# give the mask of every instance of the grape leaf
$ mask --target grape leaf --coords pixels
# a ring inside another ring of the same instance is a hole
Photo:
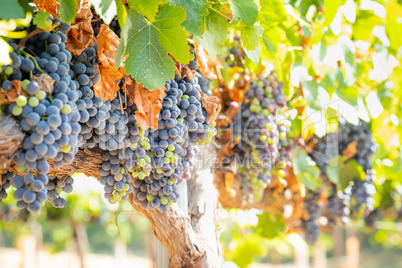
[[[329,26],[333,20],[337,12],[339,7],[344,3],[341,3],[346,1],[336,0],[324,0],[324,26]]]
[[[23,7],[19,5],[20,4],[16,1],[4,0],[0,0],[1,9],[0,10],[0,19],[7,20],[14,19],[25,18],[25,13]]]
[[[123,76],[122,72],[116,71],[116,63],[115,65],[116,52],[119,42],[119,38],[106,24],[102,24],[101,28],[97,37],[98,44],[97,47],[97,52],[99,60],[101,64],[98,67],[99,81],[93,85],[94,92],[96,97],[101,97],[104,101],[111,100],[115,97],[116,93],[119,89],[119,84],[117,81],[121,79]]]
[[[121,0],[116,0],[116,5],[118,21],[119,23],[120,29],[123,29],[126,21],[127,15],[127,9],[126,7]]]
[[[281,0],[261,0],[260,2],[261,8],[260,13],[263,17],[262,24],[263,27],[267,29],[279,24],[281,22],[286,20],[288,15],[286,11],[285,5],[283,1]]]
[[[339,185],[342,190],[343,190],[349,185],[350,181],[357,179],[361,179],[364,172],[360,165],[354,160],[348,161],[347,157],[341,156],[337,156],[332,158],[326,168],[326,172],[330,180],[335,184]]]
[[[60,4],[59,10],[60,16],[61,21],[71,23],[73,23],[75,19],[77,4],[75,0],[59,0]]]
[[[205,30],[205,19],[208,14],[208,9],[211,5],[205,0],[169,0],[170,3],[174,5],[183,7],[186,12],[186,20],[182,24],[190,34],[202,36]]]
[[[121,35],[121,40],[117,51],[116,64],[120,65],[121,60],[125,55],[129,55],[125,62],[125,69],[126,73],[131,75],[137,82],[152,91],[159,88],[164,85],[166,81],[175,76],[175,63],[168,55],[169,52],[177,61],[184,63],[189,63],[189,48],[187,42],[187,34],[180,24],[185,18],[185,12],[182,8],[165,4],[160,9],[155,21],[151,23],[133,9],[129,9],[127,20]]]
[[[261,50],[260,47],[256,47],[256,48],[252,50],[247,50],[245,47],[244,50],[245,52],[248,57],[256,64],[258,64],[260,58],[260,54]]]
[[[256,24],[248,26],[249,25],[242,25],[241,28],[241,38],[243,46],[248,50],[254,50],[258,45],[259,44],[264,31],[264,29],[260,26]]]
[[[233,18],[236,20],[240,17],[243,22],[243,23],[247,25],[251,25],[255,23],[257,19],[258,15],[258,7],[254,2],[253,0],[230,0],[230,7],[233,14]]]
[[[258,216],[258,223],[256,227],[256,229],[257,233],[263,237],[268,239],[272,239],[281,235],[285,230],[286,225],[285,224],[283,220],[282,215],[278,214],[274,215],[276,216],[270,216],[272,215],[268,212],[264,212],[264,213]]]
[[[294,172],[300,182],[306,184],[307,188],[314,191],[317,188],[319,176],[319,169],[312,160],[306,153],[302,148],[297,147],[292,157],[292,163],[294,168]]]
[[[50,16],[50,14],[44,11],[39,11],[35,16],[33,20],[33,23],[38,27],[45,30],[49,28],[52,24],[52,21],[48,20],[48,19]]]
[[[109,24],[117,14],[116,5],[115,0],[91,0],[96,12],[104,22],[104,23]],[[121,0],[116,0],[119,1]]]
[[[146,17],[148,20],[153,21],[155,20],[155,16],[158,11],[158,8],[161,3],[161,0],[127,0],[128,4],[129,4],[130,8],[133,8],[139,13]]]
[[[58,16],[58,12],[57,11],[59,8],[60,3],[56,0],[34,0],[33,3],[35,4],[39,11],[45,11],[54,17],[52,18],[54,18]]]
[[[32,13],[33,13],[34,10],[33,9],[29,4],[33,1],[29,0],[18,0],[19,5],[23,8],[25,14],[29,12]]]
[[[227,26],[226,19],[219,14],[214,12],[207,15],[206,25],[206,29],[202,38],[198,36],[194,37],[196,43],[206,49],[209,55],[211,61],[215,59],[217,54],[221,51],[220,44],[225,40],[227,33]]]

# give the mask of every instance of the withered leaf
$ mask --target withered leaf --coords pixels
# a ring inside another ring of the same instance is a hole
[[[201,90],[201,98],[202,104],[205,109],[207,116],[207,123],[210,124],[215,121],[215,120],[219,113],[221,109],[221,106],[219,98],[215,96],[209,96],[204,93]]]
[[[234,184],[234,179],[235,177],[233,173],[231,172],[226,172],[225,175],[225,189],[227,193],[231,194],[231,196],[233,196],[235,195]]]
[[[357,143],[358,145],[357,141],[353,141],[348,144],[347,148],[342,151],[342,155],[348,158],[351,158],[355,156],[356,153]]]
[[[33,2],[36,6],[38,9],[38,11],[45,11],[49,13],[53,18],[58,17],[59,2],[56,0],[34,0]]]
[[[53,92],[53,85],[55,81],[47,74],[41,74],[33,77],[33,80],[37,82],[39,85],[40,89],[50,94]]]
[[[71,27],[70,31],[67,34],[67,38],[66,49],[75,54],[76,55],[80,55],[90,44],[94,37],[94,32],[91,25],[91,20],[93,16],[90,8],[91,6],[90,2],[86,1],[80,1],[80,2],[77,8],[77,12],[75,20]]]
[[[22,95],[27,96],[27,94],[26,92],[22,90],[21,81],[19,80],[13,80],[12,83],[12,88],[8,91],[7,91],[2,88],[0,88],[0,105],[7,104],[9,104],[15,102],[18,97],[18,96]]]
[[[158,129],[158,119],[160,111],[162,108],[161,102],[165,94],[165,89],[164,85],[161,89],[150,91],[146,90],[141,84],[134,81],[128,88],[127,94],[129,95],[131,101],[135,103],[137,107],[137,111],[135,113],[135,120],[139,123],[141,128],[145,130],[149,128]]]
[[[98,57],[100,64],[98,67],[99,80],[93,87],[95,94],[95,96],[100,97],[104,100],[112,100],[119,89],[119,83],[116,81],[122,79],[124,73],[122,63],[119,70],[115,71],[116,63],[115,65],[116,52],[119,42],[119,38],[109,27],[104,24],[102,24],[100,31],[97,37],[98,41],[97,49]]]
[[[123,75],[119,72],[117,72],[109,67],[105,67],[101,65],[98,66],[99,81],[93,86],[94,92],[96,97],[101,97],[104,101],[109,100],[113,100],[115,97],[116,92],[119,90],[118,84],[116,81],[121,79]],[[117,85],[117,87],[112,89],[112,85]]]
[[[195,50],[196,60],[198,64],[198,70],[202,73],[204,77],[211,79],[216,79],[216,78],[212,71],[214,67],[215,67],[220,64],[218,57],[210,63],[210,58],[208,52],[201,46],[195,45]]]
[[[185,65],[182,69],[181,67],[181,72],[185,75],[190,79],[193,79],[195,75],[194,76],[195,72],[195,71],[192,70],[188,67],[190,66]]]

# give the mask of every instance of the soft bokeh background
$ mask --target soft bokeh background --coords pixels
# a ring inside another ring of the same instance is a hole
[[[67,205],[65,209],[57,209],[48,204],[41,214],[36,216],[25,213],[16,209],[15,202],[10,197],[5,200],[0,208],[0,267],[16,268],[53,267],[63,268],[96,267],[156,267],[156,242],[146,218],[132,209],[129,204],[111,205],[102,198],[102,188],[95,178],[90,178],[76,173],[73,194],[66,195]],[[264,214],[257,210],[243,211],[234,209],[230,210],[220,209],[221,243],[227,267],[261,267],[355,267],[372,268],[377,267],[392,268],[401,267],[402,239],[402,223],[379,221],[376,229],[366,229],[361,222],[353,222],[348,228],[340,228],[334,232],[322,236],[315,247],[308,246],[299,234],[287,234],[280,215],[275,216]]]

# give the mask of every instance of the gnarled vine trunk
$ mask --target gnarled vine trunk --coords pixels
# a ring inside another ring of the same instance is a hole
[[[217,222],[216,207],[217,209],[217,192],[213,182],[213,172],[209,166],[198,167],[188,185],[189,191],[189,215],[185,215],[178,207],[177,205],[173,205],[167,213],[162,213],[157,210],[151,211],[142,209],[129,200],[132,206],[147,217],[151,225],[153,232],[165,247],[169,255],[169,267],[221,267],[223,262],[219,246],[219,237],[216,226]],[[49,175],[62,177],[80,173],[99,179],[100,176],[98,171],[102,163],[102,151],[99,149],[85,149],[79,151],[76,155],[74,161],[60,169],[55,168],[52,164]],[[20,128],[16,128],[16,123],[14,119],[10,117],[2,117],[0,120],[0,126],[4,126],[0,129],[0,145],[7,144],[7,146],[0,147],[0,160],[7,159],[7,161],[1,162],[3,169],[9,169],[17,173],[18,172],[12,163],[12,159],[19,147],[23,138],[23,134]],[[213,152],[209,149],[209,155]]]

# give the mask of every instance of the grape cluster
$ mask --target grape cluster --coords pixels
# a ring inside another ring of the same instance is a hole
[[[15,192],[13,194],[14,199],[17,200],[17,207],[21,209],[26,208],[30,212],[39,212],[42,206],[41,203],[47,201],[48,193],[45,185],[48,183],[48,177],[45,175],[37,175],[35,178],[32,173],[28,173],[23,177],[16,174],[11,180],[11,185],[16,188]]]
[[[10,186],[11,184],[11,180],[13,176],[13,173],[9,172],[4,173],[6,174],[1,174],[1,178],[0,195],[0,203],[5,199],[6,199],[8,195],[6,191]]]
[[[345,192],[337,191],[337,186],[333,184],[331,185],[332,191],[332,195],[327,198],[327,205],[323,209],[323,214],[327,219],[329,227],[333,227],[347,224],[349,221],[350,211],[349,206],[350,208],[350,198],[351,196],[350,189],[345,189]]]
[[[139,205],[144,209],[158,209],[163,212],[167,211],[168,207],[174,203],[179,196],[177,189],[177,185],[184,179],[189,179],[194,165],[194,155],[198,150],[198,144],[209,143],[216,130],[212,125],[206,123],[206,114],[201,102],[201,90],[197,78],[189,79],[184,76],[180,78],[177,74],[175,78],[170,80],[165,84],[166,95],[163,100],[162,105],[162,110],[160,111],[157,130],[150,129],[148,136],[150,144],[149,151],[145,148],[151,159],[151,167],[150,174],[144,178],[138,176],[134,183],[134,202]]]
[[[104,197],[112,203],[120,201],[124,201],[128,199],[128,194],[132,192],[133,188],[131,184],[132,178],[130,174],[128,173],[128,169],[123,166],[118,156],[114,155],[110,155],[110,153],[106,152],[103,154],[104,160],[100,172],[101,177],[99,181],[104,187],[105,192]]]
[[[282,90],[283,86],[272,73],[267,77],[261,75],[254,81],[251,82],[248,90],[244,97],[245,101],[234,120],[233,134],[238,143],[234,149],[235,153],[245,159],[243,163],[240,163],[240,170],[246,180],[243,183],[245,190],[251,190],[258,199],[262,191],[269,183],[273,173],[280,178],[285,177],[285,169],[291,165],[290,158],[290,154],[293,144],[288,138],[288,133],[290,130],[290,123],[285,114],[279,110],[286,105]]]
[[[371,163],[370,158],[376,150],[376,146],[372,137],[369,127],[361,122],[357,126],[346,122],[343,118],[338,118],[339,126],[336,132],[329,133],[321,139],[314,137],[311,139],[317,143],[314,149],[310,154],[311,158],[315,161],[320,171],[321,176],[323,179],[323,186],[316,191],[319,193],[323,192],[326,188],[330,189],[332,193],[327,199],[327,203],[321,206],[320,211],[321,215],[327,219],[327,227],[331,228],[340,224],[345,224],[349,221],[349,217],[355,213],[362,211],[364,216],[367,217],[373,209],[374,201],[373,197],[376,193],[376,189],[374,185],[374,176]],[[354,154],[351,158],[361,165],[365,173],[365,179],[356,178],[351,184],[342,191],[337,191],[337,186],[330,181],[326,172],[326,168],[332,158],[343,154],[353,142],[357,146]],[[310,213],[317,214],[317,212],[311,211]]]
[[[305,237],[306,241],[310,244],[314,244],[318,238],[320,229],[318,224],[318,220],[321,215],[321,209],[318,203],[320,199],[320,193],[312,192],[313,191],[308,191],[306,199],[304,201],[304,209],[308,216],[308,219],[302,221],[302,227]]]
[[[48,191],[48,200],[51,201],[53,206],[57,208],[64,208],[66,203],[65,199],[60,196],[61,192],[71,193],[73,190],[73,186],[74,180],[71,176],[67,176],[63,181],[60,177],[50,176],[49,178],[49,182],[47,183],[46,188]]]
[[[24,177],[14,176],[11,182],[17,189],[13,196],[18,200],[17,206],[35,212],[40,210],[42,202],[46,201],[48,195],[46,187],[48,180],[47,174],[51,170],[48,160],[52,160],[55,167],[60,168],[64,165],[72,162],[78,150],[78,136],[82,130],[79,122],[80,116],[75,103],[80,96],[77,90],[79,83],[71,75],[70,64],[72,57],[71,53],[64,48],[67,38],[65,32],[70,29],[70,24],[62,23],[57,18],[52,22],[61,24],[51,32],[43,31],[29,38],[25,46],[18,49],[14,39],[9,41],[13,50],[10,54],[12,61],[11,65],[3,67],[2,75],[3,79],[2,86],[9,90],[13,80],[19,80],[24,93],[17,98],[15,103],[10,104],[7,109],[7,113],[11,114],[18,118],[22,129],[25,135],[21,150],[15,159],[17,164],[16,169],[21,173],[29,171]],[[39,83],[39,75],[48,75],[54,82],[53,87],[49,89]],[[27,31],[34,31],[36,26],[31,26]],[[36,175],[31,174],[35,171]]]
[[[207,123],[207,116],[200,97],[202,92],[198,78],[190,79],[183,74],[168,81],[165,86],[166,91],[158,121],[158,129],[143,130],[135,119],[136,105],[129,100],[121,88],[117,93],[114,99],[105,101],[95,95],[93,85],[99,81],[99,76],[96,66],[99,65],[96,47],[88,47],[79,56],[73,55],[67,50],[65,45],[67,38],[65,33],[71,26],[56,19],[52,23],[61,23],[51,31],[44,31],[30,37],[25,46],[18,49],[14,39],[10,41],[13,51],[10,55],[13,61],[11,65],[3,67],[0,76],[1,85],[6,90],[12,90],[14,80],[19,80],[24,92],[16,101],[7,107],[7,113],[16,116],[25,135],[21,149],[15,159],[17,172],[25,176],[2,175],[4,183],[0,191],[0,200],[8,194],[4,191],[10,183],[17,188],[14,195],[18,202],[18,206],[32,212],[39,211],[44,201],[50,200],[54,207],[61,208],[65,206],[65,200],[59,195],[63,192],[70,193],[73,189],[73,178],[48,177],[50,169],[49,160],[57,169],[72,162],[79,149],[100,148],[103,152],[103,164],[99,171],[101,176],[100,181],[104,186],[104,196],[112,203],[126,200],[132,191],[137,203],[146,192],[146,203],[141,200],[143,208],[166,210],[178,199],[177,186],[183,179],[189,179],[194,165],[194,156],[200,144],[209,143],[216,131],[212,125]],[[50,89],[41,83],[39,75],[47,75],[55,82]],[[188,65],[191,70],[197,70],[197,62],[193,61]],[[35,26],[29,26],[28,32],[35,30]],[[118,22],[115,18],[112,23],[118,28]],[[122,80],[119,87],[123,87]]]

